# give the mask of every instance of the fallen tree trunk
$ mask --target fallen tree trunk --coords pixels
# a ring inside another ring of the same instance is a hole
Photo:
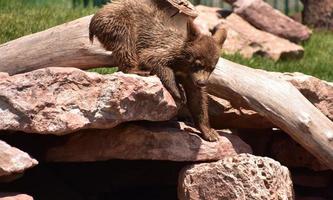
[[[297,89],[287,82],[263,72],[243,66],[221,58],[218,63],[216,68],[209,81],[209,92],[217,96],[231,101],[240,105],[246,105],[267,118],[272,122],[291,136],[296,141],[330,168],[333,169],[333,123],[303,96]]]
[[[88,28],[91,16],[87,16],[65,24],[57,26],[47,30],[30,35],[22,37],[4,44],[0,45],[0,71],[9,73],[11,75],[48,67],[75,67],[85,69],[93,67],[112,66],[113,60],[112,62],[111,52],[103,50],[97,40],[92,45],[88,38]]]

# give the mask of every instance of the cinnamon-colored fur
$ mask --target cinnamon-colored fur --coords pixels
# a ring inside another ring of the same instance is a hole
[[[105,49],[113,52],[112,56],[117,59],[117,65],[122,72],[134,72],[144,70],[156,75],[160,78],[162,83],[171,94],[177,102],[185,101],[180,91],[179,84],[183,85],[187,98],[187,104],[196,125],[202,133],[204,139],[212,141],[217,140],[218,135],[215,130],[211,129],[209,125],[207,99],[207,95],[205,86],[210,74],[214,69],[219,57],[220,49],[226,37],[226,33],[224,29],[218,29],[212,37],[201,34],[191,20],[188,21],[187,30],[187,36],[172,25],[170,17],[165,14],[159,7],[144,0],[118,0],[106,5],[95,14],[92,18],[89,29],[91,42],[96,36]]]

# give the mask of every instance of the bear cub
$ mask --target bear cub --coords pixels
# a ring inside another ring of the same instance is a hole
[[[188,20],[186,34],[172,25],[170,17],[165,14],[158,6],[149,3],[145,0],[118,0],[104,6],[92,17],[89,28],[89,37],[92,42],[95,36],[101,43],[105,49],[113,52],[112,56],[116,59],[116,63],[120,71],[127,73],[134,73],[147,72],[153,75],[157,75],[165,87],[179,104],[186,102],[194,122],[197,127],[201,132],[204,139],[210,141],[216,141],[218,138],[218,133],[210,127],[208,115],[208,101],[206,89],[206,83],[218,60],[221,48],[226,38],[226,31],[222,27],[216,30],[213,36],[202,35],[195,25],[192,20]],[[185,90],[186,98],[182,94]]]

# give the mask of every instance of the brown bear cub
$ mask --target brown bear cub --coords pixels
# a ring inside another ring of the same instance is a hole
[[[165,87],[177,102],[186,102],[179,83],[185,91],[188,106],[195,124],[201,132],[204,139],[215,142],[218,138],[218,134],[215,130],[210,128],[208,114],[207,94],[205,87],[206,83],[218,60],[221,47],[226,37],[226,33],[224,29],[219,29],[211,36],[202,35],[197,29],[191,20],[188,21],[187,28],[187,34],[172,25],[170,17],[155,5],[147,3],[147,0],[118,0],[106,5],[95,14],[91,20],[89,29],[91,42],[95,35],[105,49],[113,52],[112,56],[117,59],[116,63],[120,71],[132,73],[140,71],[148,71],[150,74],[158,76]]]

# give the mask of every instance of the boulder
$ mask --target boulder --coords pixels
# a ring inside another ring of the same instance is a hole
[[[38,164],[38,163],[35,159],[31,158],[28,154],[16,148],[9,145],[3,141],[0,140],[0,177],[2,178],[6,178],[6,176],[12,176],[10,175],[21,173],[26,170]]]
[[[298,22],[297,22],[285,15],[280,11],[272,7],[266,2],[262,0],[227,0],[227,2],[231,3],[234,12],[240,16],[248,22],[254,26],[259,29],[273,34],[280,37],[285,38],[289,40],[294,42],[298,42],[306,40],[311,36],[311,30],[307,27]]]
[[[0,130],[12,130],[32,133],[62,135],[77,131],[77,130],[91,128],[111,128],[123,122],[128,121],[144,120],[153,121],[164,121],[169,119],[176,115],[177,109],[175,102],[157,77],[143,77],[131,74],[116,73],[109,75],[102,75],[92,72],[87,72],[73,68],[45,68],[22,74],[10,76],[6,73],[0,73],[0,116]]]
[[[315,77],[300,73],[297,72],[293,73],[288,73],[268,72],[274,75],[293,84],[309,101],[313,104],[324,114],[333,121],[333,84],[319,79]]]
[[[257,29],[243,19],[243,18],[236,14],[230,14],[226,19],[222,21],[220,25],[224,26],[228,30],[228,34],[227,39],[223,47],[226,53],[239,53],[245,57],[251,57],[256,54],[257,55],[262,55],[270,58],[274,60],[277,60],[281,58],[298,58],[303,56],[304,51],[303,47],[302,47],[287,40],[276,36],[272,34]]]
[[[207,142],[198,136],[199,131],[182,123],[174,122],[154,123],[146,122],[136,123],[129,123],[118,126],[112,129],[102,130],[84,130],[77,133],[62,137],[49,142],[45,151],[43,160],[51,162],[76,162],[99,161],[114,159],[133,160],[157,160],[180,161],[205,161],[218,160],[227,156],[252,152],[250,147],[236,136],[224,131],[220,131],[219,141],[215,142]],[[43,145],[43,139],[38,144],[34,144],[35,147]]]
[[[256,54],[265,56],[275,60],[282,58],[289,57],[301,57],[304,51],[303,47],[288,41],[288,40],[281,38],[269,33],[262,31],[254,27],[237,14],[233,13],[228,16],[224,19],[223,16],[223,11],[219,8],[211,8],[203,6],[196,6],[199,11],[199,16],[195,20],[195,22],[202,32],[209,34],[209,31],[214,29],[214,27],[218,26],[222,26],[227,29],[228,33],[227,38],[223,46],[223,52],[230,54],[239,53],[243,56],[249,58]]]
[[[180,173],[178,188],[178,198],[182,200],[208,200],[213,199],[244,200],[251,199],[255,200],[270,199],[294,199],[293,194],[293,186],[288,169],[277,162],[269,158],[259,157],[247,154],[243,154],[225,158],[217,162],[211,163],[195,164],[183,169]]]

